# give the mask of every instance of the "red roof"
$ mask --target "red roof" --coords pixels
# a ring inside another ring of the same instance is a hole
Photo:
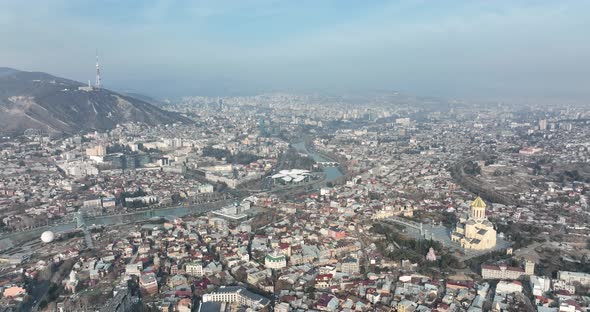
[[[297,298],[297,297],[290,295],[285,295],[287,296],[282,296],[280,299],[281,302],[290,302],[298,299]]]
[[[180,297],[190,297],[192,294],[193,293],[189,290],[179,290],[175,292],[175,296]]]
[[[333,275],[331,274],[319,274],[316,276],[316,280],[327,280],[332,279]]]

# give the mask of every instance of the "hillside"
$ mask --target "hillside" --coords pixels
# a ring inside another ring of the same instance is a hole
[[[74,133],[83,131],[111,129],[120,123],[131,122],[140,122],[152,125],[180,122],[190,122],[191,120],[177,113],[166,111],[144,101],[127,95],[123,95],[106,89],[80,90],[79,87],[85,87],[82,83],[39,72],[26,72],[8,68],[0,68],[0,134],[7,135],[21,134],[24,130],[29,128],[40,129],[46,132],[67,133]]]

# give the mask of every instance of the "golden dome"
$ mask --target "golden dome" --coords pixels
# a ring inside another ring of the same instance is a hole
[[[486,208],[486,205],[484,201],[478,196],[471,204],[470,206],[473,208]]]

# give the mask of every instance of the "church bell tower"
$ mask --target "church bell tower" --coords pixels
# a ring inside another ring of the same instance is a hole
[[[481,219],[485,219],[486,215],[485,214],[486,205],[484,201],[479,196],[471,203],[470,208],[471,206],[470,216],[471,218],[479,220]]]

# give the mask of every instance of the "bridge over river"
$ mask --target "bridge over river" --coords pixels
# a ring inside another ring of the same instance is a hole
[[[22,242],[38,238],[45,231],[52,231],[57,234],[71,231],[77,228],[82,228],[93,225],[114,225],[131,223],[146,220],[155,217],[168,217],[173,218],[195,213],[203,213],[218,209],[226,205],[230,204],[235,200],[231,199],[205,204],[171,207],[151,209],[115,215],[91,216],[83,216],[75,213],[74,220],[56,225],[39,227],[34,229],[6,234],[0,236],[0,251],[11,247],[17,245]]]
[[[0,234],[0,251],[10,248],[22,242],[38,238],[45,231],[52,231],[57,234],[71,231],[84,226],[101,225],[114,225],[131,223],[145,220],[155,217],[167,217],[174,218],[196,213],[204,213],[212,211],[233,203],[237,199],[228,199],[214,202],[182,206],[157,208],[131,212],[125,214],[92,216],[84,216],[80,219],[74,215],[74,219],[58,224],[38,227],[24,231]],[[310,152],[306,147],[304,142],[299,142],[292,145],[299,151],[310,155],[317,162],[322,162],[328,164],[337,164],[337,163],[314,152]],[[324,182],[332,181],[336,179],[341,178],[343,174],[337,166],[324,166],[323,169],[325,176]],[[296,190],[286,190],[287,195]]]
[[[319,166],[323,168],[328,167],[338,167],[339,165],[339,163],[337,162],[323,161],[319,161],[321,162],[316,162]]]

